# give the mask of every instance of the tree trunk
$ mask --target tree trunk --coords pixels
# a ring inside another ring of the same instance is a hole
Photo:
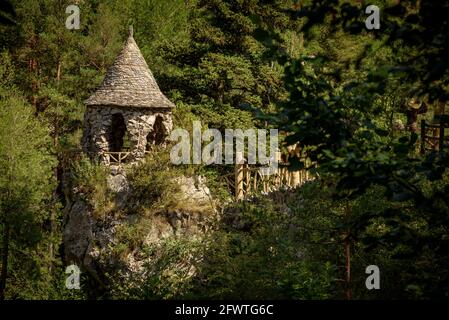
[[[4,300],[5,298],[5,292],[7,276],[8,263],[9,245],[10,230],[9,223],[5,222],[4,226],[3,243],[2,264],[2,268],[0,278],[0,301]]]
[[[351,276],[351,230],[349,226],[350,219],[351,213],[351,209],[349,203],[347,202],[345,206],[345,222],[348,226],[344,240],[345,260],[345,269],[346,273],[345,277],[346,289],[346,297],[347,301],[352,299]]]
[[[346,275],[346,296],[347,300],[351,300],[352,299],[351,282],[351,266],[350,247],[350,243],[349,234],[348,234],[345,240],[345,257],[346,263],[345,262]]]

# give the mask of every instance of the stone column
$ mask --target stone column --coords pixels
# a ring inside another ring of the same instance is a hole
[[[109,164],[109,157],[104,153],[109,151],[109,147],[108,136],[110,128],[112,121],[110,112],[109,108],[104,108],[96,111],[95,119],[92,123],[91,127],[92,135],[93,148],[92,153],[97,156],[102,164]]]
[[[130,152],[129,161],[134,162],[139,161],[143,159],[145,155],[146,139],[148,134],[151,130],[155,120],[155,116],[148,113],[144,111],[131,110],[124,113],[127,130],[129,136],[130,142]]]

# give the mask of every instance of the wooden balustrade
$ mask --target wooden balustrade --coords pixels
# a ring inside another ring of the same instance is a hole
[[[227,185],[228,189],[233,191],[236,200],[241,200],[248,196],[260,193],[266,194],[270,192],[278,190],[283,187],[290,188],[294,188],[311,179],[308,170],[289,171],[285,164],[279,163],[279,167],[269,174],[266,174],[266,168],[255,166],[251,166],[245,163],[242,156],[237,155],[234,173],[221,176],[221,180]],[[109,163],[118,164],[125,163],[125,160],[129,158],[130,152],[105,152],[104,155],[108,157]]]
[[[106,154],[109,158],[109,162],[112,163],[120,164],[124,163],[124,161],[130,154],[130,152],[105,152],[105,156]]]
[[[279,168],[273,173],[269,175],[263,173],[263,169],[255,166],[253,167],[243,163],[237,163],[235,166],[235,172],[221,176],[222,181],[226,184],[229,190],[233,191],[236,200],[241,200],[248,196],[254,195],[260,193],[266,194],[278,190],[283,187],[288,188],[294,188],[312,179],[308,171],[306,169],[290,172],[287,167],[283,166]]]

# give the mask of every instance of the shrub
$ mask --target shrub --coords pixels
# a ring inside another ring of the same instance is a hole
[[[176,196],[179,192],[179,188],[174,179],[181,174],[181,170],[171,165],[168,151],[164,149],[153,153],[147,157],[143,163],[130,167],[127,173],[127,178],[130,186],[131,196],[128,202],[130,205],[129,212],[149,215],[175,205],[177,200]]]
[[[87,157],[83,157],[78,162],[73,163],[72,172],[72,183],[77,193],[83,196],[85,200],[89,203],[93,210],[93,216],[97,218],[103,217],[112,211],[115,206],[114,199],[114,194],[109,189],[107,183],[107,179],[109,172],[109,168],[91,162]]]

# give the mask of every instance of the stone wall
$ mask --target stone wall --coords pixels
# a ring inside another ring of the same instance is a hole
[[[125,151],[131,151],[131,155],[127,158],[127,162],[136,162],[143,159],[147,142],[147,136],[153,129],[154,123],[159,115],[162,119],[162,125],[165,133],[170,134],[173,125],[172,123],[171,112],[167,109],[122,108],[107,106],[99,106],[95,107],[87,107],[84,118],[83,150],[90,155],[91,158],[98,158],[102,164],[110,164],[110,159],[106,152],[110,151],[110,142],[111,136],[110,132],[115,128],[111,128],[113,115],[118,113],[123,116],[130,142],[130,149]]]

